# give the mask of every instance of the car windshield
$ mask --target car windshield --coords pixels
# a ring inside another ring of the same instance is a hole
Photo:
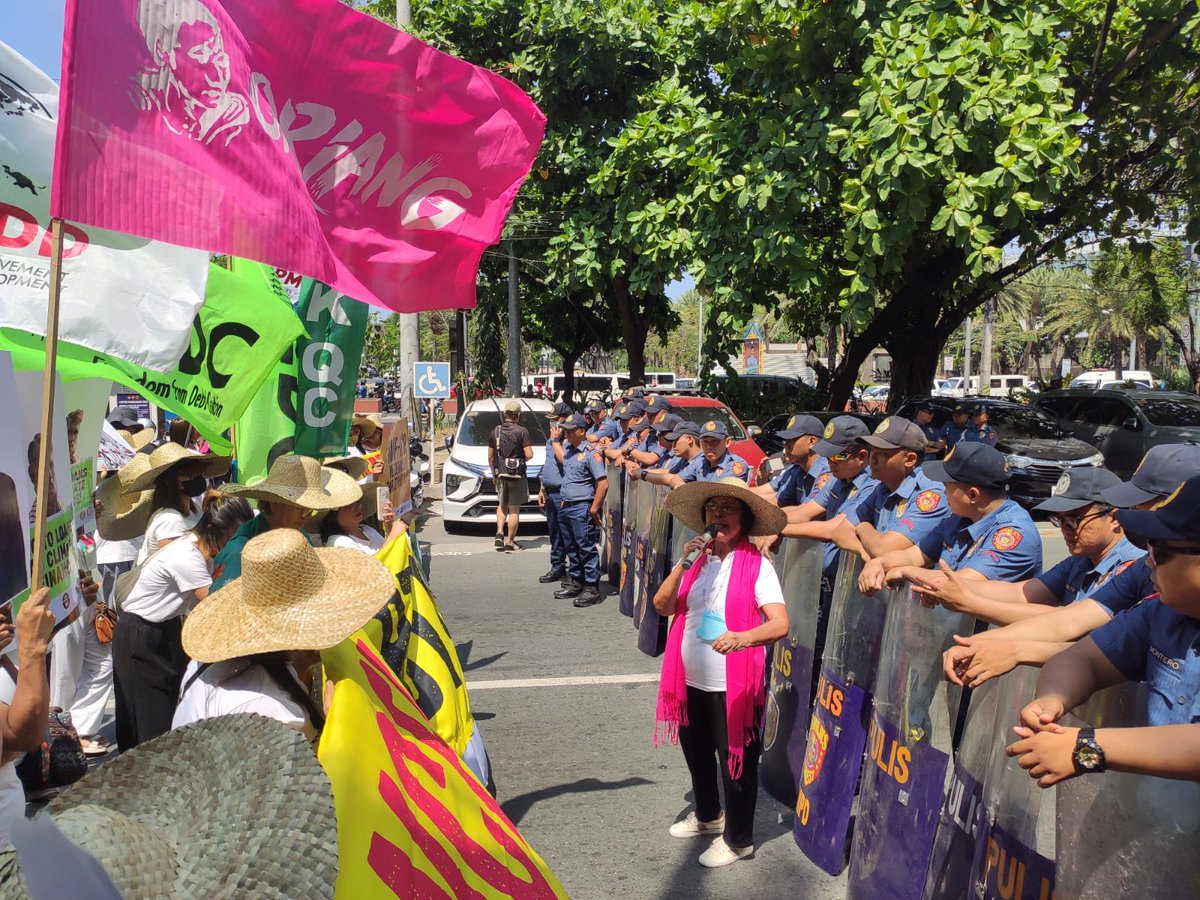
[[[988,422],[1002,436],[1025,438],[1038,438],[1053,439],[1068,436],[1057,425],[1054,420],[1042,412],[1028,407],[987,405]]]
[[[721,407],[699,406],[674,406],[673,412],[701,426],[712,419],[724,423],[732,440],[738,441],[747,440],[747,435],[738,422],[727,409]]]
[[[460,426],[456,442],[464,446],[487,446],[490,434],[502,421],[502,415],[500,411],[492,409],[481,409],[468,412]],[[531,445],[536,446],[545,443],[548,439],[548,417],[525,410],[520,414],[519,423],[529,431]]]
[[[1200,398],[1149,398],[1136,400],[1138,406],[1153,425],[1173,427],[1193,427],[1200,426]]]

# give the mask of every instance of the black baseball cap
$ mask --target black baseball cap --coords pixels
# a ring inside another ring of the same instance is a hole
[[[708,420],[700,429],[700,437],[703,438],[707,437],[724,439],[729,437],[728,431],[725,423],[719,420]]]
[[[817,442],[814,447],[815,452],[825,457],[835,456],[840,454],[857,441],[861,441],[868,436],[869,432],[865,424],[858,418],[846,415],[833,418],[826,424],[822,433],[822,439]]]
[[[673,408],[671,403],[664,397],[660,395],[653,395],[645,401],[646,411],[652,414],[656,414],[663,411],[670,412]]]
[[[573,414],[573,410],[571,406],[565,402],[559,401],[554,404],[551,414],[551,418],[564,418]]]
[[[783,428],[776,433],[776,437],[788,440],[808,435],[821,436],[825,429],[819,419],[813,416],[801,414],[791,416]]]
[[[922,466],[923,472],[932,479],[944,483],[954,482],[982,488],[998,488],[1007,484],[1011,473],[1004,454],[992,447],[985,444],[972,442],[959,442],[949,451],[944,459],[926,462]]]
[[[652,428],[652,427],[648,419],[642,419],[631,427],[631,430],[635,433],[639,433]]]
[[[701,433],[700,427],[696,423],[689,420],[681,420],[666,436],[668,440],[674,441],[684,436],[691,436],[698,439]]]
[[[604,404],[598,401],[592,401],[587,404],[584,411],[589,414],[594,414],[605,410],[606,408]]]
[[[575,413],[570,415],[560,424],[564,430],[585,429],[589,426],[583,415]]]
[[[1127,509],[1173,493],[1180,484],[1200,471],[1200,444],[1192,443],[1177,444],[1158,444],[1147,451],[1137,469],[1129,480],[1112,486],[1105,490],[1103,500],[1113,506]]]
[[[1146,540],[1170,540],[1200,542],[1200,476],[1194,476],[1181,484],[1161,503],[1152,510],[1118,510],[1117,517],[1127,536],[1136,544],[1143,545]]]
[[[924,451],[927,441],[926,436],[919,426],[904,417],[892,416],[883,420],[872,435],[866,435],[859,440],[871,446],[882,449],[903,449],[919,452]]]
[[[1066,470],[1053,488],[1051,497],[1034,507],[1037,510],[1049,512],[1070,512],[1081,509],[1095,502],[1107,503],[1103,496],[1104,490],[1121,483],[1119,478],[1107,469],[1090,466],[1075,466]]]
[[[921,401],[916,404],[915,411],[920,412],[932,412],[934,407],[927,401]]]
[[[653,426],[656,432],[660,434],[665,434],[670,432],[682,421],[681,417],[670,412],[658,423]]]
[[[633,386],[628,388],[623,392],[622,396],[627,399],[642,398],[646,392],[643,386]]]
[[[976,404],[970,408],[969,412],[970,416],[975,417],[979,415],[987,413],[987,408],[981,404]]]
[[[970,414],[970,407],[962,403],[957,403],[952,410],[952,415],[966,414]]]
[[[615,414],[618,419],[631,419],[641,415],[645,412],[644,404],[637,400],[632,400],[627,402],[617,409]]]

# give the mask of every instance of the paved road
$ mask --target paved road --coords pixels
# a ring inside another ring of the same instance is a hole
[[[678,841],[667,835],[667,827],[691,808],[690,781],[678,747],[653,748],[651,738],[659,662],[638,652],[629,618],[619,615],[614,597],[588,609],[576,609],[535,580],[550,567],[544,531],[518,536],[524,550],[508,555],[494,551],[489,527],[477,536],[446,535],[435,504],[418,537],[430,555],[433,587],[465,664],[473,707],[493,763],[501,805],[577,900],[619,897],[623,900],[744,896],[844,897],[845,877],[832,878],[816,868],[797,850],[790,835],[792,812],[761,793],[756,824],[757,858],[710,872],[695,862],[706,840]],[[1064,556],[1061,539],[1045,527],[1047,567]]]

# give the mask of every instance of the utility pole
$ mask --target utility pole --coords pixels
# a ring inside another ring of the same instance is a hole
[[[698,330],[696,375],[698,380],[702,375],[703,361],[703,314],[704,304],[703,295],[698,294],[697,297],[698,304],[697,319]]]
[[[521,395],[521,376],[520,307],[518,289],[518,266],[511,238],[508,243],[509,278],[508,285],[508,369],[509,395],[516,397]]]
[[[985,305],[984,318],[984,326],[979,377],[980,387],[979,393],[985,395],[990,393],[991,376],[993,371],[992,360],[992,351],[994,308],[994,300],[989,298]]]
[[[415,366],[419,356],[419,313],[399,313],[399,384],[416,388],[411,383]],[[398,27],[407,31],[411,25],[411,9],[409,0],[396,0],[396,19]],[[411,408],[411,401],[414,391],[401,389],[401,414],[413,422],[417,421],[417,411]]]
[[[970,394],[972,331],[972,318],[968,316],[965,323],[964,355],[963,362],[963,391],[965,396]]]

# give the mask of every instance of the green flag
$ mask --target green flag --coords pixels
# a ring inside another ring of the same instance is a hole
[[[190,346],[173,372],[155,372],[118,358],[62,341],[58,346],[58,369],[64,381],[92,378],[111,379],[135,391],[157,405],[187,419],[208,442],[215,452],[230,453],[231,444],[223,435],[240,416],[284,352],[304,331],[271,267],[236,259],[234,272],[215,265],[211,266],[205,302],[194,321]],[[12,329],[0,329],[0,349],[11,351],[17,369],[40,369],[44,364],[45,338]]]

